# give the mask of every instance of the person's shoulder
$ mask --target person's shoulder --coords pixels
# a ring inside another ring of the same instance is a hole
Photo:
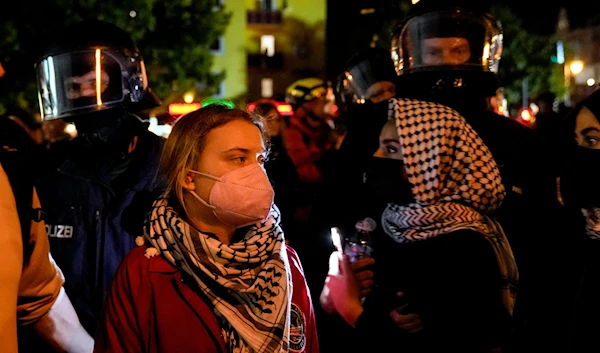
[[[160,255],[150,256],[146,256],[146,251],[152,251],[153,249],[146,246],[141,246],[133,249],[126,255],[121,264],[129,273],[137,273],[141,275],[148,273],[173,273],[179,271],[169,263]]]
[[[528,126],[518,121],[514,118],[509,116],[504,116],[491,111],[487,111],[487,115],[485,118],[496,123],[498,125],[503,126],[511,130],[515,133],[525,136],[534,138],[538,138],[538,134],[535,130]]]
[[[291,246],[287,245],[284,248],[288,255],[288,257],[295,258],[293,259],[298,259],[298,253]]]
[[[293,269],[297,269],[300,273],[304,273],[303,267],[301,263],[300,259],[297,253],[293,248],[288,245],[284,245],[283,248],[285,249],[290,266]]]
[[[156,153],[160,153],[162,150],[166,141],[166,137],[160,136],[150,131],[144,131],[142,136],[141,134],[141,137],[147,142],[144,145],[146,146],[146,150],[147,148],[151,154],[153,152]]]
[[[496,134],[504,136],[508,146],[510,146],[517,151],[528,151],[528,153],[520,153],[521,157],[529,160],[537,158],[547,152],[547,141],[545,141],[539,132],[532,128],[521,123],[514,118],[501,115],[491,111],[487,111],[488,115],[482,117],[483,123],[488,125],[487,130],[496,132]]]
[[[144,130],[144,135],[153,142],[156,143],[161,144],[165,142],[166,140],[166,138],[162,136],[160,136],[148,130],[149,131]]]
[[[145,253],[147,248],[145,245],[140,247],[136,247],[129,251],[122,261],[122,265],[132,269],[134,268],[143,269],[144,267],[147,268],[148,266],[149,259],[145,257]]]
[[[284,248],[286,252],[289,259],[294,261],[298,261],[299,263],[299,258],[296,251],[290,246],[289,245],[285,245]]]

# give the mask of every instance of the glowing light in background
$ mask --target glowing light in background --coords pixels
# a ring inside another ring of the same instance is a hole
[[[571,71],[574,75],[581,73],[584,67],[584,63],[580,60],[576,60],[572,62],[571,62],[569,67]]]
[[[523,109],[521,112],[520,117],[521,115],[522,120],[526,121],[530,121],[532,119],[532,115],[529,109]]]
[[[193,102],[194,98],[194,94],[190,92],[188,93],[186,93],[183,98],[185,102],[189,104]]]
[[[64,131],[72,137],[75,137],[76,133],[76,128],[74,124],[67,124],[64,129]]]
[[[562,41],[558,41],[557,44],[557,63],[559,64],[563,64],[565,60],[564,55],[564,47]]]
[[[168,113],[173,116],[178,116],[186,114],[199,109],[203,106],[199,103],[172,103],[168,105]]]

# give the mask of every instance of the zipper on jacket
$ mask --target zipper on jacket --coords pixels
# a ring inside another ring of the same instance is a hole
[[[94,254],[95,258],[93,259],[94,263],[94,291],[97,292],[99,291],[99,287],[103,273],[104,272],[100,271],[102,265],[101,261],[102,255],[101,257],[104,237],[102,231],[102,214],[100,208],[95,211],[95,224],[94,245],[95,249]]]

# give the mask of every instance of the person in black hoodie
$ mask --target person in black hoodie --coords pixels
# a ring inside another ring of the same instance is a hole
[[[388,351],[417,352],[489,352],[494,349],[501,349],[507,342],[512,325],[512,315],[515,304],[518,273],[510,245],[500,225],[492,215],[506,196],[499,170],[491,154],[477,134],[456,111],[440,104],[407,99],[393,99],[394,116],[384,127],[380,136],[380,147],[368,163],[364,182],[365,204],[361,215],[380,220],[379,232],[374,235],[375,278],[372,291],[361,305],[358,284],[346,254],[335,252],[326,285],[335,311],[355,329],[354,349],[361,352],[375,340]]]

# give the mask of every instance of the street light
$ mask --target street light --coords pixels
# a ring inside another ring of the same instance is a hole
[[[191,92],[189,92],[185,94],[183,98],[185,103],[190,104],[194,101],[194,94]]]
[[[573,75],[577,75],[582,72],[582,71],[584,67],[584,63],[580,60],[575,60],[571,62],[569,66],[570,70]]]
[[[584,68],[584,63],[580,60],[574,60],[569,62],[565,62],[563,65],[564,74],[565,86],[567,90],[565,97],[565,104],[570,107],[572,102],[574,91],[576,88],[575,76],[576,76],[582,72]]]

